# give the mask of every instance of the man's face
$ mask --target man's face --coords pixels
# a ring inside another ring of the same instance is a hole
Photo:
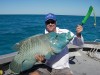
[[[47,31],[50,32],[56,32],[56,21],[55,21],[51,19],[49,20],[48,20],[45,22]]]

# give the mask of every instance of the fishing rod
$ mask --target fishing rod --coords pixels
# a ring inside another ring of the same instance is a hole
[[[90,16],[93,10],[94,20],[94,26],[96,26],[96,17],[95,12],[93,6],[90,6],[88,11],[86,15],[83,19],[81,23],[81,25],[84,25]]]

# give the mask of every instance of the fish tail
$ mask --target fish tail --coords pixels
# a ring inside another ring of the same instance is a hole
[[[11,72],[15,74],[19,74],[21,71],[21,64],[23,63],[19,63],[14,60],[10,63],[9,68],[11,71]]]

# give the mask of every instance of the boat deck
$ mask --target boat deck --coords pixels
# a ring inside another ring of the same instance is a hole
[[[84,51],[80,51],[82,50],[78,51],[77,51],[76,55],[75,52],[70,54],[70,60],[69,61],[71,70],[72,70],[74,75],[100,75],[100,60],[96,60],[90,57],[86,54],[88,52]],[[73,56],[74,55],[76,56]]]
[[[69,47],[70,51],[69,55],[70,55],[69,61],[71,70],[72,70],[74,75],[100,75],[100,59],[95,59],[94,57],[90,57],[87,55],[88,51],[90,51],[93,46],[95,47],[96,45],[98,45],[98,49],[96,46],[96,48],[99,50],[97,51],[99,56],[100,56],[100,43],[98,44],[93,45],[93,43],[85,43],[84,47],[82,48],[80,48],[76,46],[70,45]],[[9,63],[13,58],[16,54],[16,52],[14,53],[0,56],[0,69],[4,71],[6,71],[8,69],[9,65]],[[32,68],[31,69],[21,73],[18,75],[28,75],[28,73],[29,73],[34,70],[36,70],[34,69],[38,67],[39,66],[34,66],[36,67]],[[90,46],[91,44],[91,48]]]

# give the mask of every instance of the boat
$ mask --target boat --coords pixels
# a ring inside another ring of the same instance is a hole
[[[99,75],[100,73],[99,69],[100,71],[100,42],[97,42],[98,39],[96,39],[96,40],[92,42],[90,41],[85,41],[83,46],[81,47],[70,44],[68,46],[70,52],[69,53],[70,58],[69,59],[70,67],[74,75]],[[8,70],[9,66],[9,64],[17,53],[18,52],[13,52],[13,53],[2,55],[0,57],[0,70],[4,71],[2,72],[4,73]],[[29,73],[39,66],[40,65],[36,66],[38,65],[34,66],[36,68],[32,68],[26,71],[20,73],[19,75],[28,75],[28,73]],[[8,74],[3,74],[6,75]],[[2,73],[1,75],[3,75]]]
[[[76,49],[77,51],[76,52],[72,52],[72,54],[70,51],[70,56],[71,56],[69,60],[71,70],[72,70],[74,75],[100,75],[100,70],[99,72],[100,68],[100,42],[93,41],[95,42],[85,42],[84,46],[83,47],[83,48]]]

